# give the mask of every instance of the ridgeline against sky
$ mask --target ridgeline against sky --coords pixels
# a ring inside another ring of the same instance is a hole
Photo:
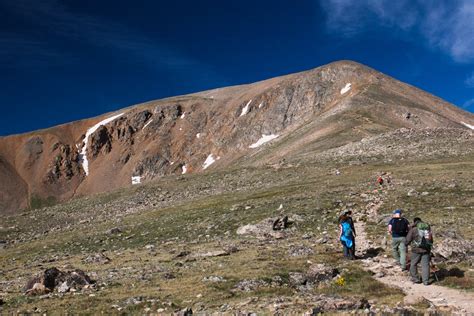
[[[176,4],[166,1],[142,1],[138,3],[127,1],[80,2],[48,0],[0,0],[0,101],[2,113],[0,117],[0,136],[34,130],[93,116],[145,101],[214,88],[251,82],[308,69],[337,60],[348,59],[360,62],[434,94],[467,110],[474,112],[474,3],[468,0],[440,1],[388,1],[348,0],[302,1],[291,4],[287,1],[242,1],[231,3],[216,1],[181,1]]]

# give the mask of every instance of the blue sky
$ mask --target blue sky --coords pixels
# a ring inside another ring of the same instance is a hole
[[[252,82],[276,76],[306,70],[340,59],[355,60],[436,95],[474,113],[474,0],[402,0],[396,1],[378,0],[225,1],[164,1],[24,0],[0,0],[0,136],[34,130],[93,116],[141,102],[219,87]]]

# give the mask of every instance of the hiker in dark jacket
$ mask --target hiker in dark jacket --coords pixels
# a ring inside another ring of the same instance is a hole
[[[409,229],[409,223],[407,219],[402,216],[402,209],[398,209],[393,212],[393,216],[388,225],[388,232],[392,237],[392,251],[393,257],[401,267],[402,271],[406,271],[406,244],[405,246],[406,239]]]
[[[406,238],[406,247],[412,243],[412,247],[410,269],[411,280],[415,283],[419,283],[423,282],[424,285],[429,285],[430,268],[431,248],[433,241],[430,228],[428,224],[425,223],[418,217],[414,219],[414,223],[411,228]],[[416,268],[421,261],[421,266],[422,274],[421,281]]]

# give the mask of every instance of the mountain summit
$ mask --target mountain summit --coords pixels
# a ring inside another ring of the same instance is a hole
[[[270,79],[252,84],[229,87],[143,103],[97,117],[25,134],[0,138],[0,213],[8,213],[82,196],[129,186],[168,176],[203,172],[209,169],[236,166],[255,166],[285,162],[316,161],[320,159],[337,159],[341,156],[372,150],[367,145],[368,140],[379,146],[373,149],[398,148],[397,140],[423,142],[428,138],[445,137],[446,154],[458,154],[456,144],[461,151],[464,143],[459,143],[460,138],[472,143],[474,116],[430,94],[355,62],[339,61],[303,72]]]

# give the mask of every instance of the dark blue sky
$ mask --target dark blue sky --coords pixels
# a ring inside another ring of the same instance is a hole
[[[428,0],[373,1],[369,0],[235,1],[175,1],[15,0],[0,0],[0,136],[29,131],[94,116],[140,102],[219,87],[252,82],[276,76],[306,70],[340,59],[355,60],[434,94],[470,111],[474,112],[474,2],[469,0],[432,1]]]

